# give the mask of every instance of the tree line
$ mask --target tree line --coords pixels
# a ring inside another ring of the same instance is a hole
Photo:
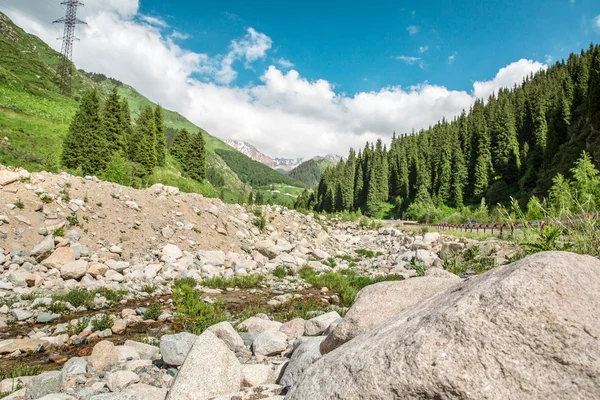
[[[325,171],[314,193],[305,192],[295,203],[298,208],[327,212],[360,211],[376,216],[386,203],[392,203],[400,213],[408,213],[426,207],[460,209],[470,205],[508,203],[511,196],[526,204],[532,195],[543,196],[548,194],[556,176],[572,176],[571,168],[583,152],[587,150],[596,164],[600,159],[600,45],[590,45],[589,49],[529,76],[511,89],[502,89],[488,98],[486,102],[479,98],[470,109],[450,121],[444,119],[430,128],[408,134],[394,135],[389,149],[380,141],[369,143],[357,153],[351,148],[348,158]]]
[[[83,94],[79,108],[72,120],[63,143],[61,158],[62,165],[82,175],[98,175],[105,179],[125,185],[129,185],[152,174],[155,167],[165,165],[167,157],[166,131],[163,108],[159,105],[154,108],[148,105],[142,109],[137,119],[132,121],[130,108],[127,100],[119,96],[117,88],[113,89],[105,101],[101,100],[98,90],[94,87]],[[206,177],[206,159],[204,139],[201,133],[190,135],[185,129],[177,133],[170,151],[174,158],[178,160],[184,172],[194,179],[201,181]]]

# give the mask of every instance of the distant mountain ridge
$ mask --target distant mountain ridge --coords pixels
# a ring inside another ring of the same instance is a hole
[[[290,159],[284,158],[273,158],[263,153],[250,143],[244,141],[224,139],[223,141],[243,154],[276,170],[287,173],[292,171],[304,162],[304,158],[294,158]],[[333,154],[328,154],[324,157],[318,156],[306,161],[314,160],[317,161],[324,160],[328,160],[335,164],[343,159],[341,156]]]

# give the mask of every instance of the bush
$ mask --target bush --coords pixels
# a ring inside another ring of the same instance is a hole
[[[230,277],[231,278],[220,277],[210,278],[206,278],[201,281],[201,285],[206,287],[225,290],[227,288],[233,288],[237,287],[241,289],[256,288],[264,279],[264,275],[254,274],[253,275]]]
[[[194,291],[192,287],[186,284],[173,289],[173,298],[177,311],[177,317],[185,330],[194,334],[199,335],[209,327],[227,319],[226,315],[220,303],[211,304],[205,303],[201,300],[198,292]]]
[[[264,230],[266,225],[266,221],[265,217],[261,215],[261,216],[254,219],[253,224],[258,228],[260,232],[264,232]]]
[[[180,288],[185,285],[190,287],[193,288],[197,285],[197,283],[195,279],[190,277],[183,277],[185,278],[180,278],[175,280],[173,283],[173,287],[176,288]]]
[[[146,320],[158,320],[158,319],[162,312],[161,305],[159,302],[154,302],[151,306],[146,309],[143,315],[143,319]]]
[[[16,208],[21,209],[25,208],[24,207],[24,204],[20,198],[17,198],[17,199],[14,204]]]
[[[61,301],[70,303],[73,307],[79,307],[84,306],[89,308],[93,304],[93,300],[94,296],[91,292],[87,290],[82,288],[78,288],[70,291],[65,294],[56,294],[52,297],[54,301]]]
[[[113,155],[102,175],[102,177],[104,180],[112,182],[126,186],[131,186],[133,181],[133,169],[131,163],[125,156],[125,155],[119,152]]]
[[[88,317],[82,317],[74,324],[73,325],[70,321],[68,324],[67,328],[67,332],[69,336],[77,335],[82,332],[88,327],[90,320]]]
[[[110,315],[106,314],[101,314],[103,315],[97,316],[91,320],[93,331],[103,331],[112,328],[114,322],[112,317]]]

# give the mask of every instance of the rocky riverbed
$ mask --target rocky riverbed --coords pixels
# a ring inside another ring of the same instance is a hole
[[[564,325],[555,319],[554,283],[565,282],[565,299],[594,293],[572,294],[569,288],[575,284],[596,286],[599,282],[563,281],[563,267],[573,262],[595,275],[597,266],[586,258],[565,258],[564,253],[499,267],[521,257],[518,247],[502,240],[479,241],[424,231],[416,233],[389,227],[322,217],[277,207],[241,207],[157,184],[148,190],[134,190],[88,177],[84,178],[1,168],[0,173],[0,350],[1,392],[8,399],[230,399],[297,398],[390,398],[392,393],[408,393],[399,397],[505,398],[494,393],[480,396],[477,379],[460,387],[454,375],[444,375],[453,383],[446,387],[425,372],[409,390],[402,379],[381,381],[378,392],[369,387],[373,374],[407,374],[403,361],[386,350],[410,345],[411,336],[417,340],[410,349],[416,358],[446,366],[445,373],[463,362],[454,358],[457,336],[485,342],[481,328],[465,336],[454,322],[466,318],[465,322],[501,318],[491,324],[505,329],[496,340],[504,340],[508,349],[512,349],[511,324],[529,324],[531,308],[543,310],[538,323],[560,331]],[[447,342],[448,352],[442,344],[435,362],[424,356],[431,340]],[[509,388],[499,392],[520,399],[495,372],[490,381]],[[438,320],[436,338],[419,333]],[[598,338],[595,324],[580,320],[591,337]],[[347,354],[369,366],[371,372],[363,372]],[[581,395],[596,390],[580,379]],[[528,379],[532,394],[547,393]],[[380,332],[384,349],[377,339],[364,340],[373,332]],[[524,304],[514,293],[528,294],[531,305]],[[499,360],[505,371],[526,379]],[[550,292],[547,299],[535,290],[546,287]],[[535,272],[544,265],[552,278]],[[466,307],[462,318],[451,306]],[[387,324],[403,336],[392,338]],[[519,338],[528,344],[531,332]],[[482,355],[481,365],[492,368]],[[480,307],[468,308],[468,300]],[[449,321],[448,332],[441,321]],[[577,372],[587,371],[582,363]]]

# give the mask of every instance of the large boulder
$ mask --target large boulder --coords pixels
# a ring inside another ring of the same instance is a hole
[[[98,371],[102,371],[106,369],[111,363],[116,363],[118,360],[118,354],[113,343],[108,341],[102,341],[94,346],[92,353],[88,361],[87,368],[93,370]]]
[[[279,322],[261,318],[257,317],[251,317],[246,320],[240,323],[237,327],[245,330],[249,333],[261,333],[269,331],[278,331],[283,324]]]
[[[339,314],[335,311],[332,311],[319,316],[318,316],[306,321],[304,334],[307,336],[315,336],[323,334],[329,326],[341,318]]]
[[[88,261],[83,260],[76,260],[78,261],[71,262],[67,264],[62,266],[61,270],[61,277],[64,279],[79,279],[83,277],[87,272]]]
[[[47,395],[60,392],[62,373],[59,371],[53,371],[49,372],[46,372],[36,376],[27,382],[26,386],[25,399],[28,400],[38,399]]]
[[[405,309],[460,283],[461,279],[455,275],[451,274],[443,278],[421,277],[400,281],[383,282],[368,286],[359,292],[354,303],[347,313],[342,321],[327,337],[321,346],[321,353],[326,354],[350,340],[380,323],[389,319]]]
[[[75,254],[72,248],[68,247],[60,247],[53,252],[48,258],[42,261],[42,266],[43,265],[49,268],[60,269],[64,265],[75,261]]]
[[[167,400],[191,400],[206,399],[229,393],[239,392],[242,381],[242,368],[235,355],[221,339],[209,331],[204,331],[197,339],[185,360],[169,392]]]
[[[197,340],[197,336],[186,332],[172,335],[165,335],[161,337],[160,346],[160,352],[165,363],[171,365],[178,366],[182,365],[194,344]]]
[[[600,398],[600,305],[600,259],[558,251],[533,255],[513,264],[496,268],[455,288],[407,309],[389,320],[321,358],[306,371],[301,381],[291,389],[286,399],[371,399],[394,398],[400,399],[431,398],[445,399]]]
[[[287,337],[285,333],[279,332],[268,331],[258,335],[258,336],[253,343],[252,348],[255,355],[259,355],[268,356],[276,355],[282,353],[287,347]]]
[[[236,332],[232,325],[227,321],[226,321],[213,325],[207,329],[212,332],[219,338],[225,342],[231,350],[235,350],[240,349],[244,347],[244,342],[240,335]]]
[[[321,358],[320,345],[326,337],[320,336],[322,337],[307,337],[299,339],[299,341],[285,370],[279,382],[280,385],[290,387],[295,385],[299,380],[304,372],[317,360]]]

